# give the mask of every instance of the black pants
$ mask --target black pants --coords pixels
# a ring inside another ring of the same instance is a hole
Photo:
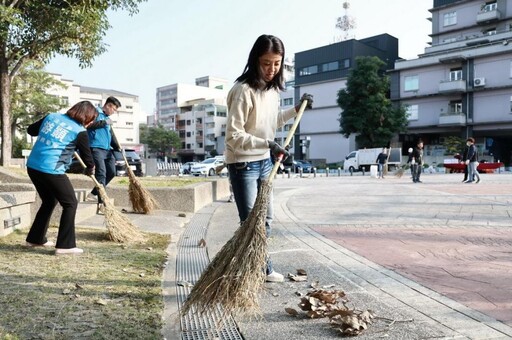
[[[62,175],[48,174],[29,168],[27,172],[35,187],[42,201],[42,203],[36,215],[30,230],[25,241],[36,244],[43,244],[47,242],[46,234],[49,226],[50,219],[55,207],[59,202],[62,207],[62,211],[56,245],[56,248],[72,248],[76,247],[75,231],[75,219],[78,202],[75,195],[73,187],[67,175]]]

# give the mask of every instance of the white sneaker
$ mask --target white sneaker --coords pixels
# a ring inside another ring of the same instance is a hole
[[[75,247],[76,248],[68,248],[70,249],[62,248],[56,248],[55,251],[55,255],[76,255],[81,254],[83,253],[83,249]]]
[[[284,276],[281,274],[274,271],[271,272],[271,273],[266,276],[266,282],[284,282]]]
[[[88,193],[88,195],[86,197],[86,201],[89,202],[96,202],[98,201],[98,197],[97,196],[92,194],[93,193]]]

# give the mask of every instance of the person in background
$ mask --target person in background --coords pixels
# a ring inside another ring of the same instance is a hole
[[[377,156],[376,162],[378,166],[378,174],[377,178],[384,178],[383,173],[384,167],[387,162],[388,158],[387,149],[385,148],[383,148],[381,153]]]
[[[254,205],[261,181],[267,179],[272,169],[271,153],[276,156],[289,154],[287,150],[274,141],[276,129],[284,125],[287,121],[296,116],[299,106],[293,107],[285,111],[279,111],[279,91],[284,89],[283,62],[285,54],[285,49],[281,39],[271,35],[260,35],[254,44],[249,54],[248,60],[243,72],[236,80],[235,84],[229,92],[227,99],[228,110],[225,145],[225,161],[228,167],[230,181],[232,185],[235,201],[241,223],[247,219]],[[280,282],[285,281],[283,275],[275,271],[270,257],[267,257],[266,282]],[[273,216],[271,195],[266,218],[266,226],[267,238],[270,234]],[[304,94],[300,101],[308,100],[308,107],[312,109],[312,95]]]
[[[27,161],[27,172],[36,189],[42,201],[26,239],[26,246],[30,248],[37,247],[53,247],[54,243],[47,240],[46,236],[49,225],[50,219],[57,202],[62,206],[62,213],[59,226],[55,251],[55,255],[72,254],[81,254],[84,250],[76,247],[75,226],[75,219],[78,202],[72,185],[65,172],[69,168],[75,150],[79,150],[81,157],[86,165],[85,175],[94,175],[94,164],[89,146],[89,142],[86,127],[92,123],[98,114],[95,108],[89,101],[81,101],[69,109],[65,114],[57,113],[51,113],[44,118],[30,125],[27,130],[30,135],[38,137]]]
[[[461,157],[461,162],[465,164],[467,159],[469,147],[468,147],[466,143],[462,156]],[[463,181],[461,182],[466,182],[468,179],[468,166],[465,166],[464,169],[464,174]]]
[[[413,167],[413,177],[412,179],[414,183],[423,183],[420,179],[421,174],[423,165],[423,143],[420,139],[417,143],[416,147],[413,149],[411,162]]]
[[[463,183],[474,183],[472,182],[479,183],[480,181],[480,177],[477,169],[479,162],[478,164],[477,150],[474,144],[475,142],[474,138],[471,137],[466,140],[466,145],[468,146],[467,159],[464,161],[468,168],[468,175],[467,180]],[[476,177],[476,182],[474,181]]]
[[[106,187],[116,174],[115,161],[113,150],[121,152],[121,148],[112,130],[112,121],[110,116],[118,110],[121,106],[120,100],[112,96],[107,98],[102,108],[97,107],[98,115],[95,121],[87,128],[90,146],[96,169],[95,174],[96,180],[105,187]],[[96,200],[95,196],[97,196],[98,208],[97,213],[101,212],[102,204],[102,200],[95,186],[88,198]]]

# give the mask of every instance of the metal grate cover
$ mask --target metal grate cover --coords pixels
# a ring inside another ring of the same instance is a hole
[[[181,236],[177,246],[176,278],[177,282],[187,282],[191,284],[195,284],[203,271],[209,263],[209,258],[206,247],[198,247],[200,240],[205,238],[209,222],[212,215],[218,205],[214,204],[210,209],[206,208],[195,214],[187,225],[186,229]],[[222,306],[218,306],[217,310],[213,311],[209,311],[202,314],[194,313],[194,309],[186,315],[181,317],[181,340],[243,340],[232,315],[224,316]],[[181,309],[192,287],[177,286],[177,290],[178,308]]]

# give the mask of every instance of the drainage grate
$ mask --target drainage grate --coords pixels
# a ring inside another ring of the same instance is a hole
[[[188,224],[178,243],[177,248],[176,279],[179,282],[187,282],[191,284],[195,284],[203,271],[207,266],[209,262],[207,248],[198,246],[200,239],[205,239],[209,221],[216,207],[212,206],[213,207],[204,209],[194,215]],[[194,309],[180,319],[182,340],[244,340],[239,332],[236,323],[231,315],[223,316],[223,311],[221,305],[214,311],[209,311],[202,314],[194,313]],[[191,287],[177,286],[177,296],[179,309],[181,309],[191,289]]]

